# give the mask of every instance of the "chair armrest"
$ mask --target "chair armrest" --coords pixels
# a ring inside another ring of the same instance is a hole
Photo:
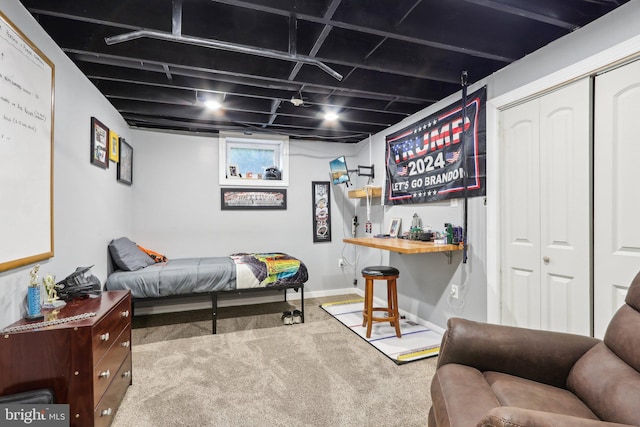
[[[597,420],[590,420],[582,418],[570,416],[513,407],[504,406],[492,409],[478,424],[478,426],[485,427],[511,427],[516,426],[539,427],[633,427],[631,425],[606,422]]]
[[[438,363],[438,367],[448,363],[455,363],[473,367],[482,372],[493,371],[505,373],[564,388],[566,387],[566,379],[571,368],[581,356],[601,341],[593,337],[476,322],[460,318],[451,318],[442,341]]]

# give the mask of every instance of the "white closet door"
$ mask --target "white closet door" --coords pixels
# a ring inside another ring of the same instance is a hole
[[[503,203],[502,215],[501,274],[501,324],[540,328],[540,218],[539,113],[539,101],[536,99],[501,112],[501,120],[503,132],[501,148],[502,156],[502,190],[501,199]]]
[[[585,79],[546,95],[506,110],[501,115],[503,134],[501,149],[503,179],[501,185],[503,236],[501,248],[501,262],[502,324],[591,335],[590,226],[591,210],[589,114],[589,81]]]
[[[594,336],[602,338],[611,317],[623,302],[630,282],[640,270],[640,225],[638,221],[640,209],[640,191],[637,184],[640,167],[640,140],[638,129],[640,118],[640,60],[596,77],[595,93],[594,204]]]
[[[584,79],[540,98],[540,199],[541,215],[540,219],[541,233],[541,304],[542,308],[541,329],[591,335],[591,195],[590,84],[589,79]]]

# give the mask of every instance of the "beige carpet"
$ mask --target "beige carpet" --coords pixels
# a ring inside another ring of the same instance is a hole
[[[133,384],[128,390],[113,423],[112,427],[149,426],[364,426],[373,425],[396,426],[426,426],[430,404],[429,387],[437,359],[433,358],[398,366],[318,307],[324,299],[306,302],[306,323],[286,326],[279,322],[283,303],[274,303],[270,312],[252,316],[229,317],[218,322],[218,330],[226,328],[225,323],[243,324],[240,330],[210,335],[210,322],[198,321],[191,324],[138,327],[133,331]],[[156,340],[163,332],[165,337],[192,332],[194,336],[176,339]],[[257,327],[247,328],[253,322]],[[276,325],[262,327],[272,322]]]

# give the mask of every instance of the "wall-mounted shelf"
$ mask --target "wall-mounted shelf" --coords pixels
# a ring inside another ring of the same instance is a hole
[[[382,197],[382,187],[366,187],[360,189],[352,190],[348,192],[348,198],[367,198],[367,192],[369,197]]]
[[[425,242],[394,238],[377,238],[361,237],[359,238],[347,238],[343,239],[343,243],[349,243],[357,245],[370,247],[395,252],[403,254],[444,253],[447,257],[451,264],[453,251],[462,251],[463,245],[441,244],[436,244],[432,242]]]

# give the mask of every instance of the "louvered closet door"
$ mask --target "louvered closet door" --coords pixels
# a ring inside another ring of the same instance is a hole
[[[623,302],[630,282],[640,270],[640,191],[637,186],[640,176],[640,60],[596,77],[595,90],[594,207],[594,336],[602,338],[611,317]]]
[[[590,273],[591,269],[590,255],[590,194],[590,84],[586,79],[507,110],[501,114],[503,133],[502,145],[501,216],[503,223],[501,251],[502,323],[519,326],[591,335]]]

